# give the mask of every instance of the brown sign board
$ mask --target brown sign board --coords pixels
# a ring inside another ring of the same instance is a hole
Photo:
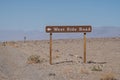
[[[82,26],[46,26],[46,32],[49,33],[61,33],[74,32],[91,32],[92,31],[92,27],[89,25],[86,25]]]
[[[52,33],[65,33],[78,32],[83,32],[84,34],[84,63],[86,63],[86,32],[91,32],[92,31],[92,27],[89,25],[85,25],[83,26],[46,26],[46,32],[49,33],[50,33],[50,64],[52,64]]]

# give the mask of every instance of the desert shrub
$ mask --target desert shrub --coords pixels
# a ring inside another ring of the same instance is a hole
[[[6,46],[7,42],[3,42],[2,45],[2,46]]]
[[[43,62],[43,60],[42,58],[41,60],[39,55],[32,55],[28,57],[28,63],[30,64],[35,63],[39,63]]]
[[[10,46],[15,48],[19,47],[17,43],[18,42],[12,41],[10,42],[5,42],[5,46]]]
[[[118,80],[114,77],[116,76],[112,73],[105,73],[105,74],[101,76],[103,77],[99,80]]]
[[[12,42],[7,42],[8,45],[14,46],[16,43],[15,41],[10,41]]]
[[[49,73],[49,76],[56,76],[56,74],[54,73]]]
[[[56,52],[61,52],[58,50],[58,49],[54,51]]]
[[[102,66],[98,65],[94,65],[91,70],[94,71],[102,71]]]

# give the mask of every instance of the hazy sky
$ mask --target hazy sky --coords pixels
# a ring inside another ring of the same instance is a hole
[[[87,24],[91,25],[95,27],[106,26],[113,26],[120,27],[120,0],[0,0],[0,30],[6,30],[4,29],[11,30],[39,30],[43,31],[46,25],[87,25]]]

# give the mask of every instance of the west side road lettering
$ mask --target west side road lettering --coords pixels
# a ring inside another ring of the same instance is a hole
[[[66,32],[64,33],[71,32],[91,32],[92,31],[92,27],[90,26],[85,26],[87,25],[83,26],[46,26],[46,32],[49,33],[61,33]]]

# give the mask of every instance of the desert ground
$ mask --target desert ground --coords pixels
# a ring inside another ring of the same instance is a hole
[[[120,38],[88,38],[87,41],[87,63],[83,63],[83,40],[82,38],[80,39],[63,39],[53,40],[53,46],[52,51],[53,49],[52,56],[52,65],[49,64],[49,40],[43,40],[23,41],[18,41],[0,42],[0,80],[120,80]]]

